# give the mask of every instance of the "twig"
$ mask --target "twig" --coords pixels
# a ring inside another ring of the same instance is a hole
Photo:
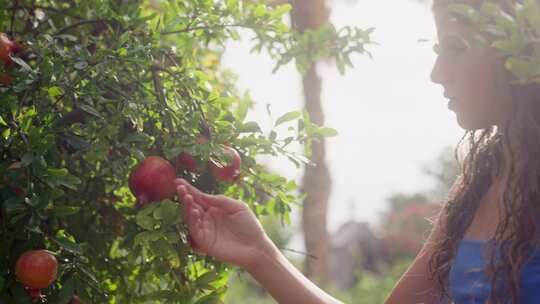
[[[166,98],[163,91],[163,87],[161,81],[160,77],[159,79],[158,71],[162,70],[162,67],[154,63],[151,67],[152,78],[153,78],[154,89],[158,95],[158,99],[163,106],[168,109],[171,110],[166,100]],[[170,116],[167,116],[165,121],[171,133],[174,129]]]
[[[314,255],[301,251],[284,247],[277,247],[281,250],[292,252],[294,253],[303,255],[316,260],[318,257]]]
[[[161,32],[161,35],[167,35],[183,33],[189,32],[197,30],[205,30],[222,28],[235,27],[239,27],[252,28],[251,26],[244,24],[220,24],[222,25],[205,26],[189,27],[189,26],[183,29],[172,31],[167,31]]]
[[[13,34],[14,26],[15,17],[15,13],[16,13],[14,9],[12,12],[10,24],[10,33]],[[18,3],[18,1],[17,1],[15,5],[19,4]]]
[[[108,20],[98,19],[96,20],[86,20],[75,23],[65,27],[53,34],[53,36],[56,36],[61,35],[76,27],[88,24],[94,24],[106,22],[110,22]]]
[[[193,98],[191,98],[191,95],[189,91],[185,91],[189,98],[190,97],[189,99],[201,115],[202,120],[201,123],[202,127],[202,131],[205,137],[210,138],[212,137],[212,131],[209,124],[205,114],[199,101],[198,101]],[[154,65],[153,68],[155,68],[158,70],[166,72],[168,74],[174,78],[179,82],[183,81],[174,73],[165,68],[158,65]]]
[[[51,7],[35,5],[31,6],[21,5],[15,4],[15,5],[7,9],[10,10],[14,10],[25,9],[29,10],[40,9],[45,11],[49,11],[54,13],[63,15],[71,17],[77,19],[82,20],[86,19],[85,18],[73,14],[67,13],[64,11]]]

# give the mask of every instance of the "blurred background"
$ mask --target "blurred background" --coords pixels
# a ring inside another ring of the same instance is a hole
[[[313,280],[337,297],[348,303],[382,303],[396,281],[413,259],[430,229],[430,220],[436,214],[457,174],[457,165],[454,159],[454,149],[464,132],[456,123],[454,114],[448,110],[441,87],[430,82],[430,74],[435,58],[432,48],[437,36],[428,0],[294,0],[291,25],[302,31],[329,22],[339,27],[348,25],[363,28],[374,27],[373,39],[377,44],[368,48],[373,57],[356,55],[353,60],[354,68],[342,76],[332,65],[322,62],[302,76],[291,63],[273,74],[273,61],[267,56],[250,54],[249,35],[244,35],[242,42],[228,44],[223,58],[224,67],[232,69],[237,73],[239,86],[257,102],[251,113],[251,119],[270,129],[269,111],[274,118],[292,109],[307,109],[315,121],[336,129],[340,134],[314,146],[312,160],[319,165],[298,170],[288,159],[261,159],[267,166],[285,176],[295,180],[308,197],[294,210],[293,225],[284,226],[278,221],[263,220],[267,231],[287,256]],[[226,303],[274,303],[246,274],[239,272],[232,280]]]

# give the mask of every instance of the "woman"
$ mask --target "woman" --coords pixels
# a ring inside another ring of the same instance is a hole
[[[459,1],[436,0],[433,8],[439,40],[438,56],[431,75],[432,81],[442,85],[449,100],[448,106],[456,115],[459,125],[466,130],[469,138],[468,152],[463,162],[462,173],[454,185],[425,245],[387,299],[388,304],[438,303],[446,301],[457,303],[540,303],[540,253],[537,249],[540,196],[540,99],[540,90],[535,86],[517,86],[509,84],[511,79],[504,67],[504,61],[494,49],[478,48],[471,42],[475,33],[472,26],[448,12],[446,4]],[[213,196],[201,192],[183,180],[179,179],[177,190],[183,204],[194,250],[246,269],[279,303],[339,303],[308,280],[288,262],[269,239],[260,224],[245,203],[223,196]],[[461,0],[478,8],[482,0]]]

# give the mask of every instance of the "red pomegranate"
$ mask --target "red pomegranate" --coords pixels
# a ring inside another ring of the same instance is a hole
[[[10,56],[17,48],[14,44],[8,37],[5,33],[0,33],[0,60],[4,62],[5,67],[11,67],[14,63]]]
[[[175,161],[176,167],[179,170],[187,170],[191,172],[196,172],[197,170],[197,163],[195,160],[192,156],[192,155],[186,152],[182,152],[177,156]]]
[[[23,197],[25,196],[25,190],[17,186],[24,183],[25,175],[22,171],[21,171],[17,173],[16,181],[15,182],[17,185],[13,184],[9,185],[11,189],[16,196]],[[21,162],[18,161],[13,163],[6,169],[11,170],[13,170],[18,171],[16,170],[21,170]]]
[[[19,42],[18,41],[14,41],[12,47],[12,49],[15,54],[19,54],[24,52],[25,50],[25,46]]]
[[[15,273],[19,282],[29,289],[31,293],[36,295],[40,294],[39,289],[47,288],[56,278],[58,267],[58,263],[54,255],[52,255],[48,250],[32,250],[26,252],[17,259]]]
[[[137,199],[139,205],[144,205],[151,202],[164,200],[173,197],[175,193],[175,188],[174,181],[176,177],[175,169],[170,162],[163,158],[158,156],[148,156],[131,174],[129,178],[129,187],[130,189]]]
[[[210,161],[210,169],[214,177],[219,181],[225,182],[229,182],[234,181],[240,176],[241,158],[237,151],[233,148],[228,146],[224,146],[223,151],[224,155],[228,158],[228,162],[225,166],[214,161]]]

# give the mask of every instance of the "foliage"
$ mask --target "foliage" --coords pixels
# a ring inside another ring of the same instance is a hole
[[[433,189],[411,193],[394,193],[387,200],[389,204],[388,211],[382,215],[381,224],[380,228],[383,234],[383,248],[385,248],[385,255],[392,260],[407,258],[414,258],[424,243],[432,227],[432,222],[435,218],[438,212],[457,176],[459,168],[451,148],[443,148],[436,159],[423,169],[423,173],[433,179],[434,184]]]
[[[284,155],[300,167],[307,157],[286,150],[291,142],[309,143],[318,138],[335,135],[335,131],[311,123],[306,111],[294,111],[277,118],[276,125],[289,124],[289,134],[282,136],[274,130],[265,135],[255,121],[245,121],[253,100],[235,90],[233,78],[220,70],[219,61],[225,42],[239,38],[238,29],[247,28],[254,33],[254,49],[269,52],[279,66],[293,60],[304,71],[315,58],[328,57],[346,62],[351,52],[364,52],[371,30],[336,30],[330,24],[319,32],[295,33],[285,24],[285,15],[292,8],[288,5],[271,8],[257,1],[219,0],[140,1],[136,0],[85,0],[63,1],[41,0],[0,0],[0,30],[23,44],[25,49],[21,55],[13,57],[15,68],[0,67],[0,74],[11,74],[15,79],[13,84],[0,86],[0,200],[0,303],[29,303],[28,295],[12,273],[17,256],[30,249],[45,248],[55,253],[60,263],[59,279],[44,292],[51,303],[67,303],[74,293],[87,303],[214,303],[223,298],[227,281],[227,267],[209,258],[195,255],[190,251],[179,204],[166,200],[138,210],[127,186],[128,173],[147,155],[160,155],[172,161],[181,152],[191,153],[203,169],[210,158],[221,158],[222,145],[232,146],[240,152],[242,159],[242,176],[237,183],[219,183],[204,169],[195,173],[180,171],[176,172],[205,191],[230,195],[246,201],[258,215],[267,214],[288,222],[292,203],[298,202],[295,183],[266,170],[254,160],[259,154]]]
[[[435,216],[440,208],[440,206],[430,202],[425,201],[407,200],[402,202],[400,209],[392,209],[385,215],[382,226],[384,232],[384,236],[382,240],[383,250],[388,257],[392,260],[399,258],[410,258],[416,255],[424,243],[427,237],[432,225],[430,220]]]
[[[225,298],[225,303],[256,303],[260,304],[267,303],[276,303],[267,292],[247,273],[240,270],[230,274],[229,288]],[[278,248],[283,249],[287,246],[293,234],[292,230],[296,231],[299,228],[288,226],[284,226],[279,221],[272,217],[262,217],[261,220],[264,229],[273,242]],[[295,257],[300,257],[297,253],[291,254],[287,258],[301,270],[302,264],[300,259],[295,259]],[[287,255],[288,251],[284,249],[283,253]]]
[[[540,48],[538,44],[540,37],[540,8],[537,0],[512,1],[490,0],[483,1],[480,9],[476,9],[470,5],[461,3],[456,5],[453,1],[441,0],[441,2],[451,3],[448,7],[450,11],[459,17],[469,22],[477,29],[478,33],[474,38],[473,43],[480,47],[494,47],[504,59],[506,68],[514,77],[513,83],[522,85],[534,83],[540,83]]]
[[[397,282],[412,262],[412,259],[404,259],[397,262],[386,272],[382,275],[376,275],[366,272],[361,274],[358,284],[352,289],[348,291],[343,295],[338,297],[346,303],[375,304],[384,303],[384,302]]]

